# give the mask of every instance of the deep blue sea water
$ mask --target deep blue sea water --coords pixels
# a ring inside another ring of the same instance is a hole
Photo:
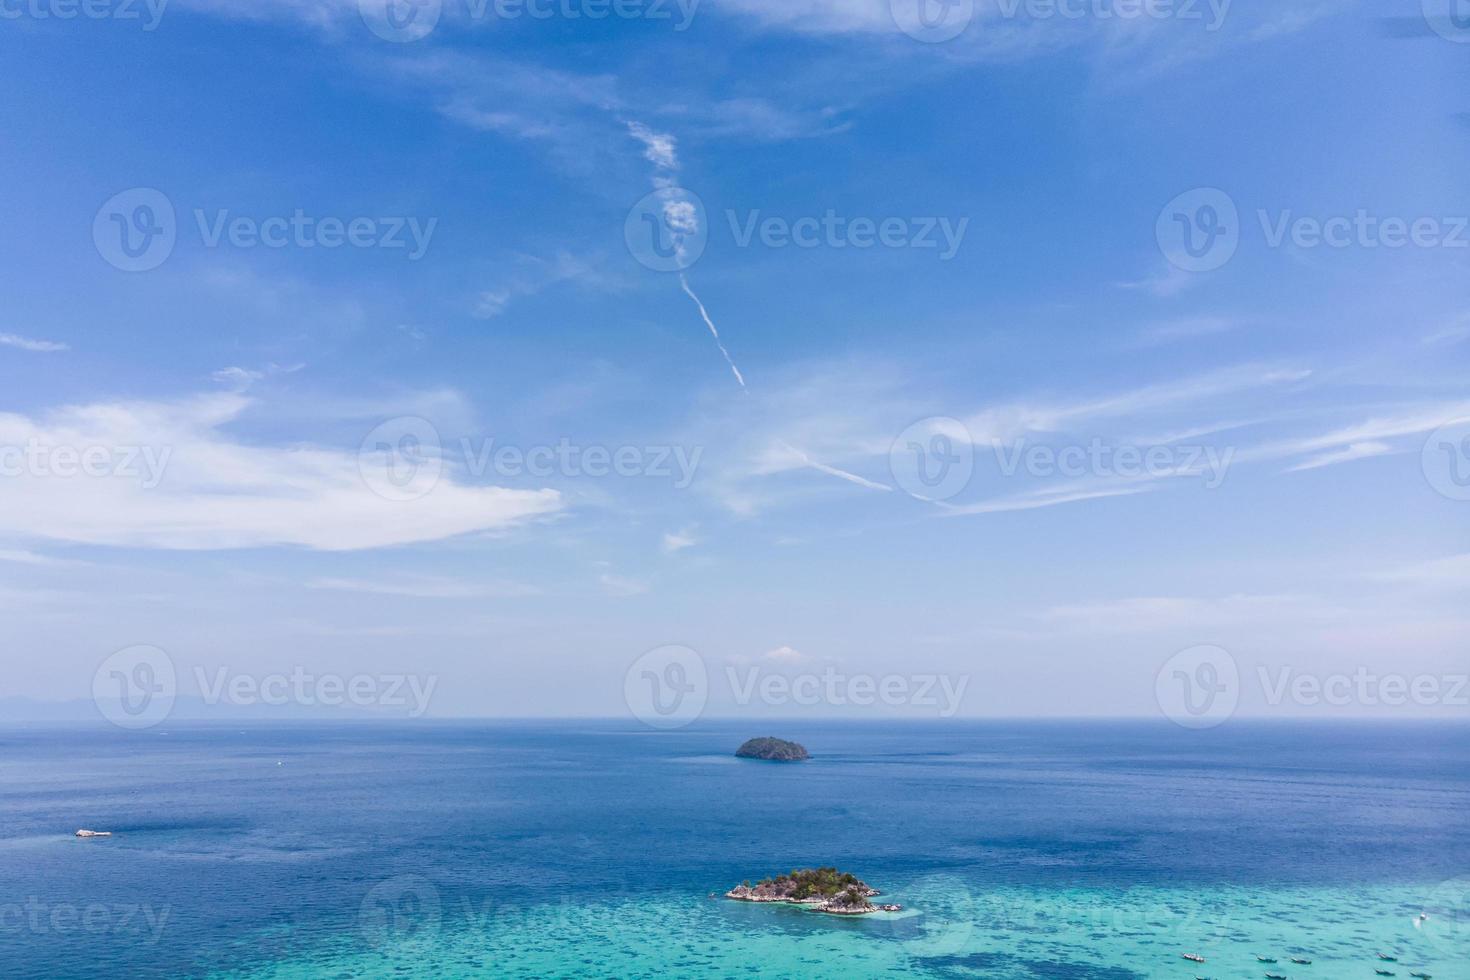
[[[1234,723],[1203,733],[1152,723],[711,723],[665,734],[622,721],[168,727],[166,732],[47,726],[0,728],[0,977],[734,976],[1261,977],[1256,955],[1310,954],[1315,966],[1280,970],[1293,976],[1375,978],[1375,954],[1391,947],[1399,977],[1421,968],[1442,980],[1470,978],[1470,929],[1463,906],[1470,860],[1470,725]],[[791,908],[741,905],[709,897],[745,879],[818,863],[852,870],[909,908],[903,915],[847,921]],[[746,736],[795,737],[814,754],[794,766],[734,759],[730,753]],[[75,840],[79,827],[114,831],[108,840]],[[1195,968],[1178,956],[1207,949],[1209,966]]]

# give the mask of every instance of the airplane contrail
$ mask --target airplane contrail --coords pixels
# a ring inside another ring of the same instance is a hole
[[[717,329],[701,300],[690,286],[684,273],[680,272],[679,277],[682,289],[695,303],[703,320],[711,333],[714,340],[740,386],[742,391],[749,392],[742,374],[728,351],[721,340]]]

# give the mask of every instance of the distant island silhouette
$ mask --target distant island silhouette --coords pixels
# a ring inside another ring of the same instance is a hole
[[[736,757],[785,762],[806,760],[810,757],[805,747],[797,743],[773,737],[756,737],[748,740],[739,747],[735,753]]]

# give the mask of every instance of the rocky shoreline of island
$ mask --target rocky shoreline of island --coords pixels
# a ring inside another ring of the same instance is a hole
[[[798,869],[777,877],[763,879],[753,886],[748,880],[724,893],[727,899],[757,903],[776,903],[803,906],[822,913],[838,915],[864,915],[879,912],[899,912],[903,906],[896,904],[875,904],[869,900],[882,893],[850,873],[842,872],[831,866],[813,869]]]

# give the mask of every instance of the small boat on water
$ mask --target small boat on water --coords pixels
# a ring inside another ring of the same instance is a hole
[[[1411,977],[1417,978],[1417,980],[1431,980],[1432,975],[1422,972],[1415,972],[1410,974]]]
[[[105,831],[97,831],[86,829],[80,829],[76,831],[74,836],[80,838],[85,838],[108,837],[112,836],[111,832]]]
[[[1297,957],[1291,957],[1291,962],[1295,964],[1304,965],[1309,965],[1313,962],[1311,960]]]
[[[1381,952],[1377,954],[1377,958],[1382,961],[1391,962],[1396,962],[1398,957],[1388,955]]]
[[[1277,959],[1265,957],[1258,955],[1256,957],[1259,962],[1265,964],[1273,964],[1277,963]]]
[[[1375,973],[1380,976],[1395,976],[1396,974],[1392,971],[1380,969],[1376,969]]]
[[[1287,980],[1286,975],[1270,973],[1266,973],[1265,976],[1268,980]]]
[[[1198,963],[1202,963],[1206,962],[1204,957],[1196,954],[1186,953],[1181,956],[1187,960]]]

